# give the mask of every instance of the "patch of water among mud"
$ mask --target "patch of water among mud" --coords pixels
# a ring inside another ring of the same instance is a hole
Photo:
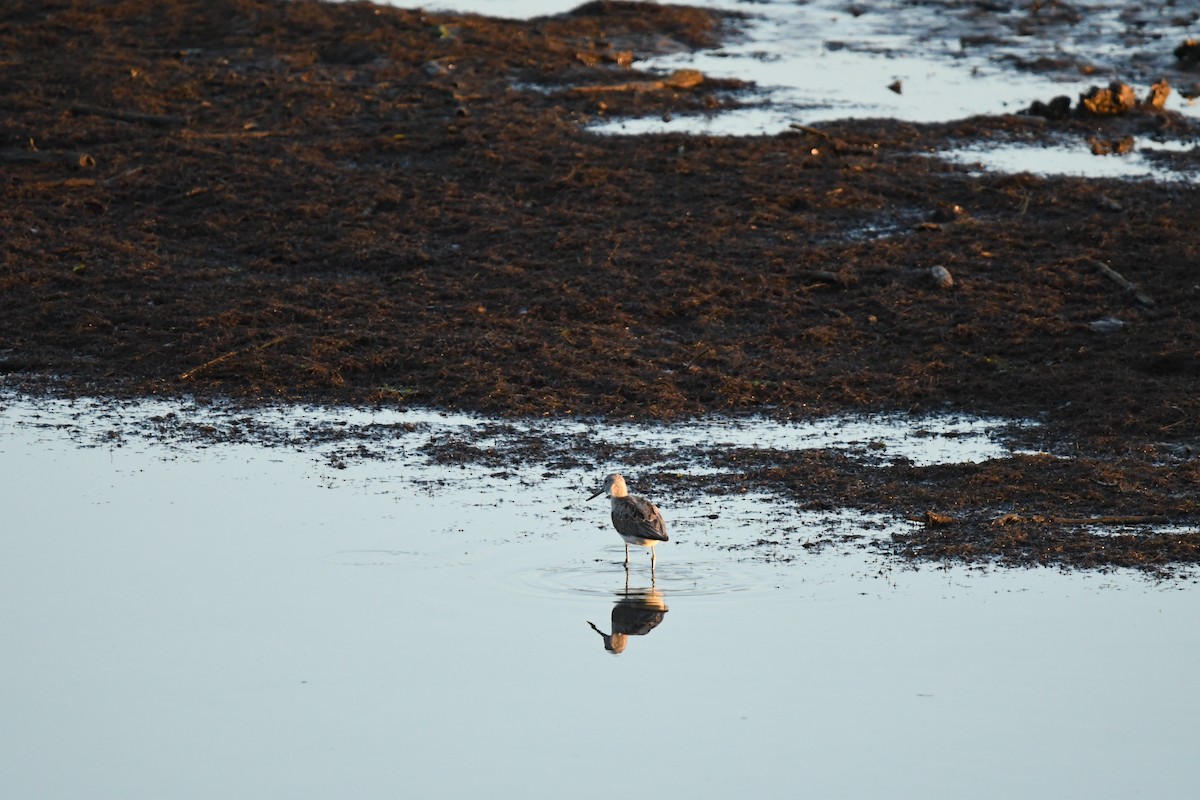
[[[694,4],[745,14],[739,33],[717,49],[663,54],[638,63],[639,68],[667,75],[681,69],[698,70],[709,77],[751,82],[756,88],[730,107],[709,113],[603,119],[588,125],[596,133],[626,135],[681,133],[717,136],[774,135],[795,126],[849,118],[890,118],[919,122],[941,122],[979,115],[1014,114],[1058,94],[1076,97],[1111,79],[1137,82],[1139,92],[1168,74],[1177,85],[1165,108],[1195,117],[1200,108],[1182,95],[1200,93],[1171,51],[1198,21],[1172,8],[1129,9],[1126,5],[1102,1],[1042,8],[987,8],[930,2],[905,4],[817,0],[808,3],[699,0]],[[985,142],[942,155],[947,159],[993,171],[1165,180],[1194,180],[1196,175],[1138,155],[1094,157],[1085,146],[1020,146]],[[544,0],[446,0],[432,7],[524,18],[569,11],[575,3]],[[1151,145],[1152,151],[1192,148],[1193,142],[1181,140]],[[395,5],[419,5],[405,0],[394,0]]]
[[[972,145],[955,150],[939,152],[937,158],[971,167],[978,173],[1027,173],[1039,175],[1061,175],[1090,178],[1144,179],[1168,183],[1197,181],[1196,169],[1182,170],[1177,166],[1163,164],[1155,155],[1191,152],[1197,145],[1189,142],[1153,142],[1124,154],[1096,155],[1086,142],[1052,146],[1043,144],[995,143]]]
[[[683,132],[711,135],[769,135],[787,130],[792,123],[809,124],[833,119],[887,117],[919,122],[945,121],[981,114],[1014,113],[1047,96],[1084,93],[1100,74],[1147,84],[1179,69],[1170,51],[1187,37],[1187,19],[1171,9],[1143,9],[1133,14],[1125,5],[1106,2],[1074,4],[1067,14],[1062,9],[978,8],[934,3],[846,2],[818,0],[806,3],[699,0],[691,4],[746,14],[740,35],[714,50],[666,54],[638,63],[639,67],[668,74],[680,69],[695,69],[711,77],[753,82],[757,88],[754,101],[709,115],[611,119],[591,126],[597,132],[624,134]],[[393,0],[394,5],[431,7],[526,18],[571,10],[575,3],[540,0],[447,0],[432,4]],[[1167,102],[1169,109],[1195,115],[1197,108],[1177,93]],[[1060,33],[1041,37],[1029,35],[1040,30]]]

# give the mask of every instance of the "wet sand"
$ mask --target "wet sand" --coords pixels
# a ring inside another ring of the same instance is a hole
[[[666,78],[639,71],[638,58],[674,47],[707,47],[736,32],[739,18],[679,7],[600,2],[559,17],[520,21],[313,2],[130,0],[87,9],[68,2],[15,2],[0,19],[5,117],[0,123],[5,244],[0,313],[0,367],[10,388],[120,397],[163,396],[435,407],[516,416],[569,416],[666,420],[711,413],[792,417],[885,410],[963,412],[1039,421],[1014,440],[1047,453],[979,464],[868,470],[835,454],[745,453],[727,490],[769,485],[807,507],[856,507],[926,519],[928,527],[896,545],[901,557],[1166,569],[1200,560],[1200,312],[1196,226],[1200,197],[1188,184],[974,174],[929,154],[983,141],[1119,143],[1129,136],[1196,135],[1195,121],[1144,103],[1112,117],[1078,110],[984,117],[934,125],[869,119],[824,123],[774,137],[594,136],[585,123],[624,114],[683,114],[738,103],[750,87],[688,74]],[[1122,519],[1134,528],[1128,536],[1092,537],[1083,522]],[[1191,527],[1191,533],[1149,534],[1160,524]],[[1059,28],[1035,26],[1021,35],[1060,35]],[[940,286],[931,270],[940,265],[953,280]]]

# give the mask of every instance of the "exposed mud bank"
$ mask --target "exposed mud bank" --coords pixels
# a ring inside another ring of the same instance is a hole
[[[415,404],[519,416],[589,415],[663,420],[713,412],[806,416],[860,410],[953,410],[1039,420],[1030,444],[1073,459],[1021,458],[986,466],[864,473],[814,457],[753,463],[740,480],[774,485],[807,502],[949,517],[903,543],[901,553],[921,557],[1132,565],[1198,560],[1196,535],[1134,537],[1128,556],[1109,556],[1118,539],[1078,544],[1064,519],[1141,515],[1196,526],[1200,437],[1200,195],[1190,185],[972,174],[928,154],[978,140],[1052,141],[1195,133],[1193,121],[1145,104],[1120,115],[1003,115],[928,126],[886,120],[844,121],[763,138],[597,137],[582,126],[601,115],[695,112],[737,102],[748,86],[696,76],[641,73],[638,58],[664,49],[707,47],[736,32],[738,19],[681,7],[596,2],[564,16],[522,22],[316,2],[141,0],[93,4],[10,2],[0,19],[0,63],[3,261],[0,271],[0,367],[13,387],[120,396],[165,395],[343,403]]]

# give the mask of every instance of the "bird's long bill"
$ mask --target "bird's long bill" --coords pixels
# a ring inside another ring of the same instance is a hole
[[[594,499],[605,493],[605,489],[603,487],[588,498],[588,500]]]

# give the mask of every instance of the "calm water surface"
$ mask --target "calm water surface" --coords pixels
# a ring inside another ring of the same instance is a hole
[[[815,537],[834,529],[759,497],[702,499],[683,508],[658,497],[672,530],[652,586],[645,552],[636,552],[628,577],[602,501],[584,502],[597,474],[568,474],[539,484],[519,469],[503,480],[484,468],[432,467],[398,438],[392,455],[333,466],[321,448],[232,444],[208,446],[106,433],[146,426],[147,408],[108,412],[7,398],[0,408],[4,559],[0,561],[0,709],[0,796],[118,798],[489,796],[521,798],[643,796],[716,798],[747,791],[766,797],[1192,797],[1200,712],[1193,672],[1200,655],[1200,592],[1192,581],[1155,585],[1135,576],[898,568],[851,545],[775,563],[739,546],[790,524]],[[632,631],[613,655],[601,633]]]

